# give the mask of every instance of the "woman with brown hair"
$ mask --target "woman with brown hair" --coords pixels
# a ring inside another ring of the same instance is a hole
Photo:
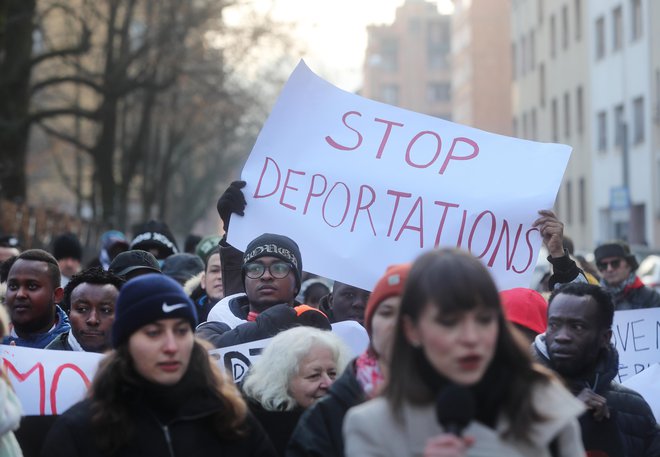
[[[214,456],[221,455],[244,456],[275,456],[275,452],[263,430],[247,412],[247,408],[232,380],[220,372],[211,360],[205,347],[192,336],[197,319],[194,305],[177,282],[163,275],[149,274],[131,280],[124,285],[117,300],[115,320],[112,331],[113,350],[102,362],[89,391],[87,399],[75,405],[61,416],[50,431],[42,451],[42,456]]]
[[[413,265],[404,290],[394,340],[390,376],[384,395],[350,410],[344,423],[347,456],[393,456],[410,455],[431,457],[494,456],[574,457],[584,455],[577,418],[584,408],[551,374],[532,364],[528,349],[516,339],[503,315],[496,286],[485,267],[471,255],[461,251],[446,249],[432,251],[421,256]]]

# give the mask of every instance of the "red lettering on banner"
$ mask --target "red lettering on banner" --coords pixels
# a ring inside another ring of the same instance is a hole
[[[82,369],[75,365],[70,363],[66,363],[58,367],[54,373],[52,382],[50,390],[50,401],[52,413],[53,415],[57,415],[58,413],[56,405],[56,393],[59,382],[62,372],[66,369],[70,369],[77,373],[81,378],[85,384],[86,389],[91,385],[90,381]]]
[[[469,236],[468,241],[468,250],[479,259],[483,257],[488,251],[493,241],[496,228],[496,219],[494,213],[488,210],[487,210],[480,213],[476,218]],[[472,243],[473,237],[481,219],[486,215],[489,215],[491,220],[491,227],[489,237],[486,246],[481,254],[477,255],[473,252],[472,247]]]
[[[439,206],[443,206],[444,210],[436,234],[435,242],[434,243],[434,247],[438,247],[440,243],[440,239],[442,231],[443,230],[449,208],[458,208],[459,206],[458,204],[450,203],[439,201],[435,201],[434,204]],[[463,226],[465,223],[465,218],[463,221]]]
[[[410,198],[413,194],[392,190],[388,190],[387,193],[389,195],[393,195],[396,197],[392,213],[392,215],[389,227],[387,234],[387,238],[391,236],[393,225],[398,208],[399,204],[400,197]]]
[[[387,125],[386,130],[382,139],[378,150],[376,155],[376,159],[380,159],[382,155],[387,142],[389,139],[392,130],[392,126],[396,126],[403,127],[404,124],[379,118],[373,119],[377,122],[385,123]]]
[[[323,195],[327,189],[327,179],[323,175],[319,174],[314,174],[312,177],[305,205],[303,212],[303,215],[307,214],[308,209],[310,201],[312,197],[319,197]],[[317,178],[323,179],[323,189],[318,193],[314,193],[315,183]]]
[[[510,249],[510,241],[508,221],[504,220],[503,219],[503,223],[498,240],[488,263],[486,264],[491,268],[493,266],[505,233],[506,233],[506,268],[507,270],[511,269],[513,261],[520,237],[522,230],[522,224],[519,224],[518,230],[517,230],[513,247],[513,250]]]
[[[345,151],[349,151],[357,149],[361,145],[363,138],[359,131],[352,127],[348,125],[347,121],[348,115],[356,115],[360,117],[362,116],[360,112],[354,111],[349,111],[343,115],[342,119],[342,123],[349,129],[356,133],[358,138],[356,146],[344,146],[338,143],[329,136],[325,137],[326,142],[331,146],[336,149]]]
[[[269,157],[266,157],[260,178],[259,178],[255,192],[252,198],[263,198],[271,196],[278,190],[281,178],[281,173],[279,167],[275,161],[275,160]],[[259,191],[261,187],[263,179],[265,175],[268,168],[268,163],[272,163],[275,167],[277,174],[277,183],[274,190],[267,194],[259,195]]]
[[[284,200],[285,194],[287,189],[289,189],[297,191],[299,189],[288,185],[291,174],[295,174],[304,176],[306,174],[305,172],[297,171],[289,169],[287,173],[282,192],[281,196],[279,201],[281,205],[293,210],[297,210],[295,206],[285,203],[284,204]]]
[[[527,271],[527,269],[531,266],[533,259],[533,254],[534,250],[529,237],[532,232],[537,231],[540,236],[540,231],[536,228],[530,228],[526,233],[526,243],[529,249],[529,254],[527,263],[523,269],[519,270],[514,266],[512,268],[515,273],[521,274]]]
[[[440,137],[437,133],[430,131],[424,131],[417,134],[410,142],[407,148],[406,153],[405,160],[407,164],[415,168],[426,168],[433,164],[437,159],[440,154],[441,150],[441,146],[442,142]],[[432,159],[426,164],[417,164],[412,161],[411,156],[411,150],[414,144],[424,135],[432,135],[436,140],[436,150],[434,155]]]
[[[376,199],[376,195],[374,189],[367,185],[362,185],[359,192],[358,201],[351,228],[352,233],[355,229],[357,218],[360,211],[366,211],[374,236],[377,236],[370,211],[369,209]],[[369,202],[365,205],[362,204],[364,192],[365,189],[368,189],[371,194],[371,198]]]
[[[453,140],[452,145],[446,158],[439,172],[441,175],[445,172],[450,160],[470,160],[478,155],[479,149],[477,143],[470,139],[463,137],[458,137]],[[472,153],[466,156],[457,156],[453,155],[454,151],[456,147],[459,142],[467,143],[473,148]]]
[[[331,227],[335,228],[339,226],[343,223],[347,216],[350,205],[350,191],[348,187],[345,183],[341,182],[336,182],[333,186],[328,193],[324,201],[322,208],[322,216],[327,225]],[[346,197],[345,199],[346,203],[344,212],[340,222],[334,225],[329,222],[326,217],[326,206],[330,197],[334,191],[340,184],[345,188],[346,192]]]
[[[38,372],[39,386],[39,410],[41,416],[45,414],[46,388],[45,379],[45,371],[44,366],[40,363],[36,364],[25,373],[20,373],[12,363],[5,358],[3,358],[4,366],[9,373],[13,374],[20,383],[24,382],[35,370]]]
[[[422,197],[418,197],[408,215],[404,223],[395,238],[395,241],[398,241],[401,236],[404,229],[416,231],[419,233],[420,244],[420,248],[423,248],[423,216]],[[411,218],[419,207],[419,226],[411,226],[407,225]]]

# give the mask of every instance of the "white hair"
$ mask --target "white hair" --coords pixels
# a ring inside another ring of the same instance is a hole
[[[266,411],[289,411],[299,405],[289,392],[289,384],[293,377],[299,373],[300,364],[313,348],[318,347],[327,348],[332,352],[337,368],[337,377],[345,369],[350,357],[347,348],[341,339],[329,331],[307,326],[301,326],[292,328],[277,334],[265,349],[261,355],[249,369],[242,387],[244,393],[249,397],[259,402]]]

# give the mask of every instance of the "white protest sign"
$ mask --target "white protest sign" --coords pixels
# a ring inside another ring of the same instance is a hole
[[[263,128],[242,172],[247,202],[245,217],[233,215],[228,236],[231,244],[243,250],[253,238],[265,232],[288,235],[300,245],[304,270],[370,290],[388,265],[411,261],[424,251],[436,246],[459,247],[468,250],[483,261],[490,270],[501,289],[528,285],[541,244],[541,236],[531,225],[538,216],[537,210],[552,208],[571,150],[570,146],[526,141],[494,134],[369,100],[341,90],[316,76],[301,62],[291,76]]]
[[[83,398],[102,358],[102,354],[68,351],[61,351],[37,349],[14,346],[0,345],[0,355],[9,379],[23,407],[24,415],[43,415],[60,414]]]
[[[219,366],[231,374],[235,382],[240,382],[247,372],[250,367],[272,340],[272,338],[260,340],[233,346],[211,350],[210,353],[216,360]],[[364,352],[368,348],[369,340],[366,330],[361,325],[354,321],[344,321],[332,324],[332,331],[345,343],[349,350],[351,357],[356,357]]]
[[[612,329],[612,341],[619,354],[619,365],[618,380],[622,382],[646,369],[650,365],[660,362],[660,308],[650,308],[646,309],[615,311]]]
[[[657,422],[660,422],[660,364],[656,363],[651,365],[638,374],[631,377],[624,381],[623,385],[641,394],[650,406]]]

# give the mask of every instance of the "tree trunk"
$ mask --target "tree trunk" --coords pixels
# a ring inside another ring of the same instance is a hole
[[[36,0],[0,0],[0,197],[13,200],[24,200],[26,196],[26,181],[25,170],[29,129],[28,113],[29,109],[29,85],[31,69],[30,59],[32,54],[33,38],[33,18],[36,6]]]

